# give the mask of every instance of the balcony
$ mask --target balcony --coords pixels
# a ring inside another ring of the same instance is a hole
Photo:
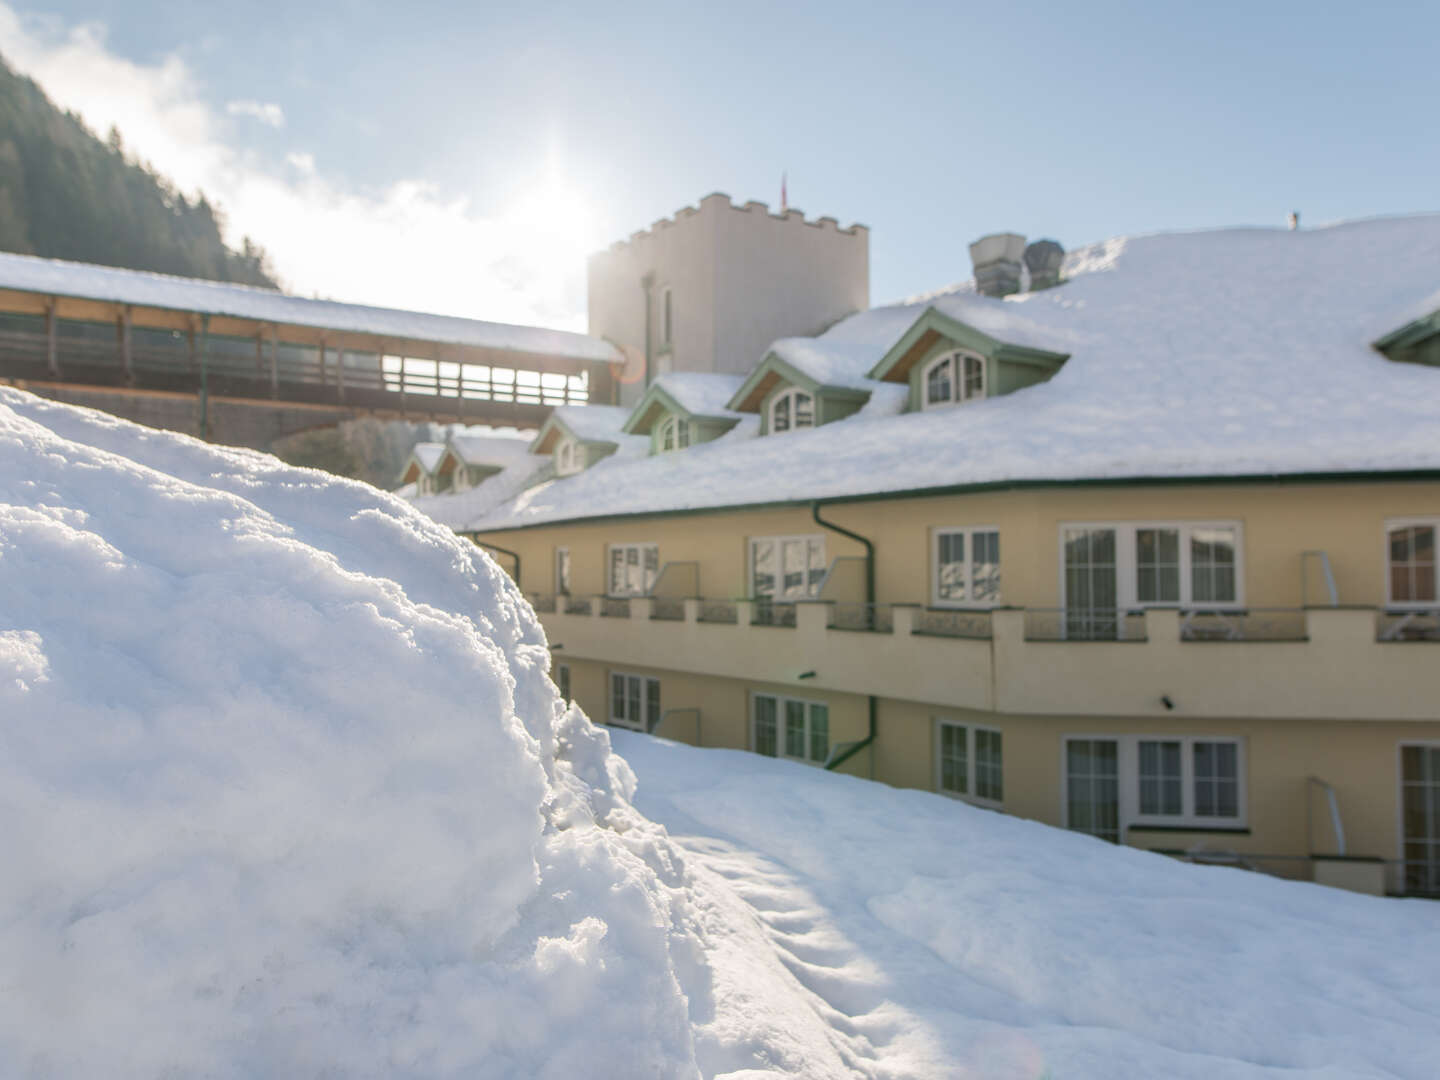
[[[1368,720],[1433,719],[1433,703],[1440,695],[1440,652],[1396,647],[1401,642],[1440,642],[1440,617],[1434,612],[1385,612],[1370,608],[1259,609],[1212,611],[1164,610],[1087,613],[1037,609],[933,610],[916,605],[690,599],[628,597],[622,609],[608,598],[570,598],[539,614],[552,641],[563,642],[564,655],[607,663],[886,697],[935,705],[1042,716],[1305,717]]]

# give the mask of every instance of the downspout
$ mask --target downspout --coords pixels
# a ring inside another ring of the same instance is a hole
[[[516,552],[491,543],[481,541],[477,539],[478,534],[469,534],[472,542],[481,547],[509,557],[514,560],[514,579],[516,586],[520,588],[521,568],[521,556]]]
[[[875,589],[875,561],[874,544],[867,538],[823,519],[820,515],[820,501],[813,501],[811,507],[813,520],[817,525],[852,539],[864,545],[866,552],[865,590],[867,609],[867,621],[874,619]],[[868,733],[864,738],[853,743],[837,755],[827,760],[824,765],[825,770],[834,770],[862,750],[873,745],[877,732],[878,698],[874,695],[868,695]],[[873,774],[873,752],[871,773]]]

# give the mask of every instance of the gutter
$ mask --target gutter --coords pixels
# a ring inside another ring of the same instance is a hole
[[[820,515],[821,502],[817,501],[811,503],[812,518],[817,525],[864,544],[866,551],[866,570],[865,579],[867,620],[873,627],[875,596],[875,550],[873,542],[864,536],[825,520]],[[873,744],[877,733],[878,699],[875,695],[868,695],[868,734],[862,739],[837,748],[837,752],[828,757],[824,765],[825,770],[834,770],[862,750]]]
[[[516,587],[520,589],[521,569],[521,556],[516,552],[491,543],[480,541],[477,533],[469,533],[469,537],[476,545],[509,557],[514,560],[514,580]]]

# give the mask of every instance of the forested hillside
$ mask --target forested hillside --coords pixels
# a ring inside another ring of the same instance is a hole
[[[59,110],[34,81],[12,71],[0,57],[0,250],[275,288],[267,269],[263,250],[246,238],[241,251],[230,250],[223,242],[217,210],[199,193],[190,199],[147,165],[126,155],[119,132],[102,142],[74,114]]]

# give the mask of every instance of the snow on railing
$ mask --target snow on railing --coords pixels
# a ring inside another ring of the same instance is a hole
[[[1252,608],[1241,610],[1182,610],[1180,620],[1180,638],[1186,642],[1217,641],[1235,642],[1282,641],[1298,642],[1308,640],[1306,612],[1300,608]]]
[[[993,635],[990,611],[974,610],[919,609],[913,614],[912,635],[982,639],[988,639]]]
[[[1381,642],[1440,642],[1440,609],[1424,610],[1382,611],[1377,613],[1377,640]]]

